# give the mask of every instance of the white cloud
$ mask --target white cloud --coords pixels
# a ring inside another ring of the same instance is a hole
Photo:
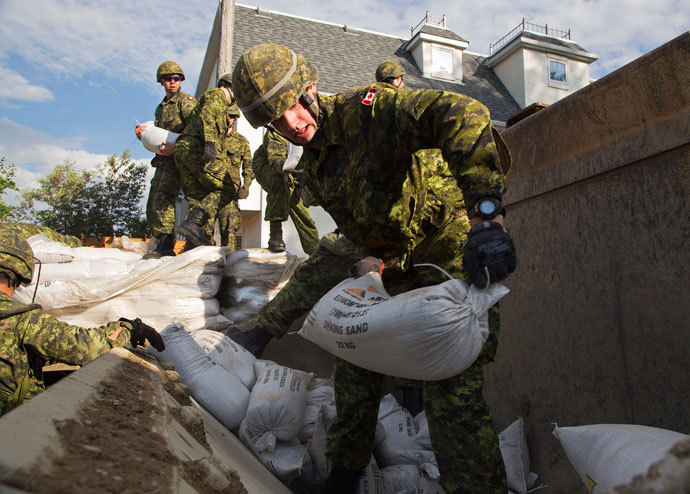
[[[2,117],[0,117],[0,135],[4,136],[0,143],[0,157],[7,157],[6,164],[12,164],[16,167],[15,182],[19,189],[39,186],[38,179],[44,177],[54,169],[56,165],[60,164],[67,160],[75,161],[77,169],[93,169],[98,164],[105,162],[107,155],[91,153],[82,148],[82,138],[58,139]],[[133,160],[138,163],[150,163],[147,159]],[[153,176],[153,169],[149,168],[149,175]]]
[[[0,65],[0,104],[3,100],[10,99],[14,99],[35,102],[51,101],[54,98],[52,92],[46,88],[31,84],[23,76],[9,68]]]

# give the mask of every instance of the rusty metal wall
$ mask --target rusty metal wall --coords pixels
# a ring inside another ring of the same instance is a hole
[[[690,434],[690,214],[690,33],[684,34],[619,70],[507,129],[503,134],[514,157],[507,196],[507,221],[518,249],[519,268],[506,282],[512,292],[501,301],[502,330],[496,362],[486,369],[485,394],[494,411],[494,420],[499,431],[519,416],[525,418],[532,469],[551,487],[540,492],[569,493],[587,492],[552,433],[554,423],[565,426],[605,423],[643,424]]]

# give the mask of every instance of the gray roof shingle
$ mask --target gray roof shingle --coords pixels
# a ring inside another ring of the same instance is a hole
[[[280,43],[303,55],[317,68],[319,75],[318,90],[328,93],[335,93],[351,88],[369,84],[374,81],[374,74],[380,62],[390,59],[398,60],[406,71],[405,80],[408,87],[415,89],[427,88],[451,91],[468,95],[480,101],[488,107],[493,120],[503,121],[521,109],[492,70],[483,64],[484,57],[464,52],[463,57],[463,84],[459,84],[423,77],[412,56],[403,48],[408,40],[383,34],[333,24],[270,11],[270,17],[258,15],[255,7],[236,4],[232,57],[232,66],[244,51],[259,43]],[[450,30],[437,28],[447,34]]]

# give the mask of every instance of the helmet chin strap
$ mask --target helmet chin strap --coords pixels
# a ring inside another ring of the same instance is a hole
[[[317,123],[316,132],[312,140],[318,139],[318,136],[324,116],[317,103],[312,96],[305,92],[299,97],[298,101],[303,101],[308,109],[315,119]],[[282,136],[291,143],[297,146],[303,146],[303,145],[295,142],[287,136],[286,136],[273,126],[273,124],[269,124],[264,127],[269,128]]]

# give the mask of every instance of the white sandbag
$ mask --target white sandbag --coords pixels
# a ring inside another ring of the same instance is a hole
[[[438,479],[440,475],[433,451],[425,449],[415,441],[418,431],[417,426],[410,412],[400,406],[392,395],[388,393],[381,401],[379,409],[378,420],[385,431],[385,438],[374,448],[374,454],[379,465],[384,468],[395,464],[410,464],[415,465],[433,479]]]
[[[520,417],[498,434],[499,445],[506,470],[507,485],[509,489],[517,494],[526,494],[527,491],[532,488],[538,476],[529,472],[529,456],[523,419]]]
[[[336,412],[334,390],[332,383],[332,379],[318,378],[314,378],[307,390],[307,396],[302,426],[298,434],[298,439],[304,444],[313,438],[315,425],[322,406],[325,420],[329,427],[336,417]]]
[[[416,485],[419,474],[418,468],[415,465],[406,464],[402,465],[394,465],[380,469],[384,485],[384,492],[394,494],[417,494]]]
[[[242,284],[263,285],[273,287],[284,285],[297,267],[305,258],[299,258],[286,252],[280,253],[274,253],[264,249],[239,249],[228,255],[225,276],[241,280]]]
[[[487,310],[510,290],[499,284],[492,284],[485,290],[469,287],[462,281],[453,279],[437,285],[422,288],[391,297],[384,289],[379,273],[370,273],[355,279],[346,279],[331,290],[313,307],[299,333],[325,350],[360,367],[388,375],[420,380],[439,380],[455,376],[471,365],[479,354],[489,332]]]
[[[107,282],[104,278],[118,276],[128,276],[130,273],[130,266],[126,263],[121,262],[113,259],[106,259],[99,261],[95,261],[75,259],[71,262],[59,263],[49,263],[41,266],[40,278],[40,282],[48,282],[65,281],[89,279],[98,279]],[[33,282],[35,282],[38,276],[38,269],[35,269]]]
[[[295,440],[291,442],[277,442],[273,451],[264,450],[257,448],[256,443],[260,438],[249,430],[247,426],[246,421],[242,421],[239,428],[239,436],[241,440],[269,470],[285,483],[289,483],[300,477],[314,478],[312,461],[306,447]]]
[[[239,379],[219,365],[212,361],[209,357],[199,346],[181,324],[171,324],[163,329],[160,333],[165,345],[165,351],[159,352],[151,346],[147,346],[147,351],[162,361],[172,362],[180,376],[182,382],[189,387],[192,395],[197,401],[227,428],[231,430],[237,428],[245,415],[249,398],[249,392]]]
[[[141,136],[141,141],[145,148],[151,152],[158,154],[160,151],[160,147],[163,142],[171,143],[175,143],[180,134],[172,132],[154,125],[154,121],[148,121],[142,124],[146,126],[146,128]]]
[[[445,491],[440,484],[440,479],[434,479],[430,478],[422,472],[420,472],[417,480],[416,489],[416,494],[445,494]]]
[[[302,425],[307,388],[314,374],[271,363],[255,362],[256,382],[252,389],[246,416],[246,426],[249,432],[256,438],[255,447],[260,451],[272,451],[277,441],[289,441],[295,439]]]
[[[591,494],[603,493],[619,485],[629,483],[635,475],[645,475],[652,464],[662,459],[675,444],[688,438],[688,435],[668,430],[638,425],[620,424],[598,424],[572,427],[556,427],[552,433],[559,439],[568,459]]]
[[[140,240],[134,240],[127,236],[124,235],[118,238],[115,238],[111,247],[112,248],[117,248],[128,252],[132,252],[141,256],[147,254],[148,250],[148,246],[147,242]]]
[[[207,354],[213,361],[238,377],[248,390],[251,390],[256,380],[254,363],[257,359],[240,345],[236,344],[230,337],[226,336],[222,332],[203,329],[191,332],[191,335],[195,341]]]
[[[141,260],[141,255],[120,249],[114,248],[75,247],[70,250],[74,256],[75,260],[92,261],[97,261],[110,260],[122,262],[128,264],[134,263]]]
[[[362,474],[359,479],[357,490],[356,489],[357,494],[384,494],[384,481],[374,456],[372,455],[369,463]]]
[[[34,255],[43,265],[53,263],[71,262],[74,258],[70,246],[60,242],[52,240],[44,234],[38,234],[30,237],[27,240],[31,247]]]

